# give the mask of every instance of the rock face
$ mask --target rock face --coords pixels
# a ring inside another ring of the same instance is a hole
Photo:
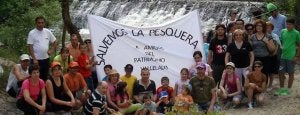
[[[4,58],[0,57],[0,65],[11,67],[16,63],[14,62]]]

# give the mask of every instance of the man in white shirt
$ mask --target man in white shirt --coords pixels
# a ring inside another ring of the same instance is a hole
[[[8,81],[6,89],[6,91],[10,96],[15,97],[19,91],[23,81],[29,77],[28,68],[29,68],[30,58],[28,54],[22,54],[20,57],[20,64],[15,64],[12,69],[9,75]]]
[[[47,78],[49,71],[49,55],[53,54],[57,46],[57,41],[55,37],[49,29],[45,28],[45,18],[41,16],[40,16],[35,19],[36,27],[36,28],[30,31],[28,37],[27,42],[29,49],[30,54],[32,59],[33,64],[38,64],[40,68],[40,78],[44,80],[44,82]],[[49,49],[49,45],[51,44],[51,46]]]

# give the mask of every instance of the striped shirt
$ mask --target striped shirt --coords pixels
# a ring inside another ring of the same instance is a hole
[[[93,108],[95,108],[99,109],[99,115],[106,115],[106,111],[105,107],[106,103],[106,96],[102,94],[100,94],[98,90],[94,90],[96,91],[92,93],[92,94],[87,101],[87,102],[84,107],[84,111],[86,114],[87,115],[92,115],[93,113]]]

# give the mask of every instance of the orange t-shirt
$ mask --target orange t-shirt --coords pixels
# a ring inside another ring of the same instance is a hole
[[[70,74],[68,73],[64,75],[64,77],[66,81],[66,83],[68,87],[73,93],[76,92],[85,87],[87,87],[87,85],[81,74],[77,72],[75,75],[76,76],[70,76]]]
[[[185,95],[185,96],[181,94],[179,94],[176,98],[176,105],[175,103],[176,108],[180,111],[185,111],[183,112],[188,111],[189,111],[189,108],[191,106],[183,103],[187,102],[193,102],[192,96],[188,95]]]

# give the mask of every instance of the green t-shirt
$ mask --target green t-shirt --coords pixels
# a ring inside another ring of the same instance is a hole
[[[191,92],[194,102],[197,103],[205,103],[211,101],[212,95],[211,90],[216,87],[216,84],[214,80],[210,77],[207,77],[207,76],[202,80],[201,80],[197,77],[193,77],[190,81],[190,83],[192,87],[192,94]]]
[[[68,71],[69,64],[72,60],[73,62],[73,57],[71,56],[69,56],[69,60],[67,57],[67,60],[63,61],[60,54],[56,56],[55,55],[54,61],[56,61],[60,63],[63,70],[63,74],[66,74]]]
[[[282,47],[282,52],[281,59],[293,60],[293,59],[296,55],[297,42],[298,44],[300,41],[300,36],[299,31],[298,31],[295,29],[293,29],[289,31],[287,29],[283,29],[281,33],[282,46],[283,48]]]

